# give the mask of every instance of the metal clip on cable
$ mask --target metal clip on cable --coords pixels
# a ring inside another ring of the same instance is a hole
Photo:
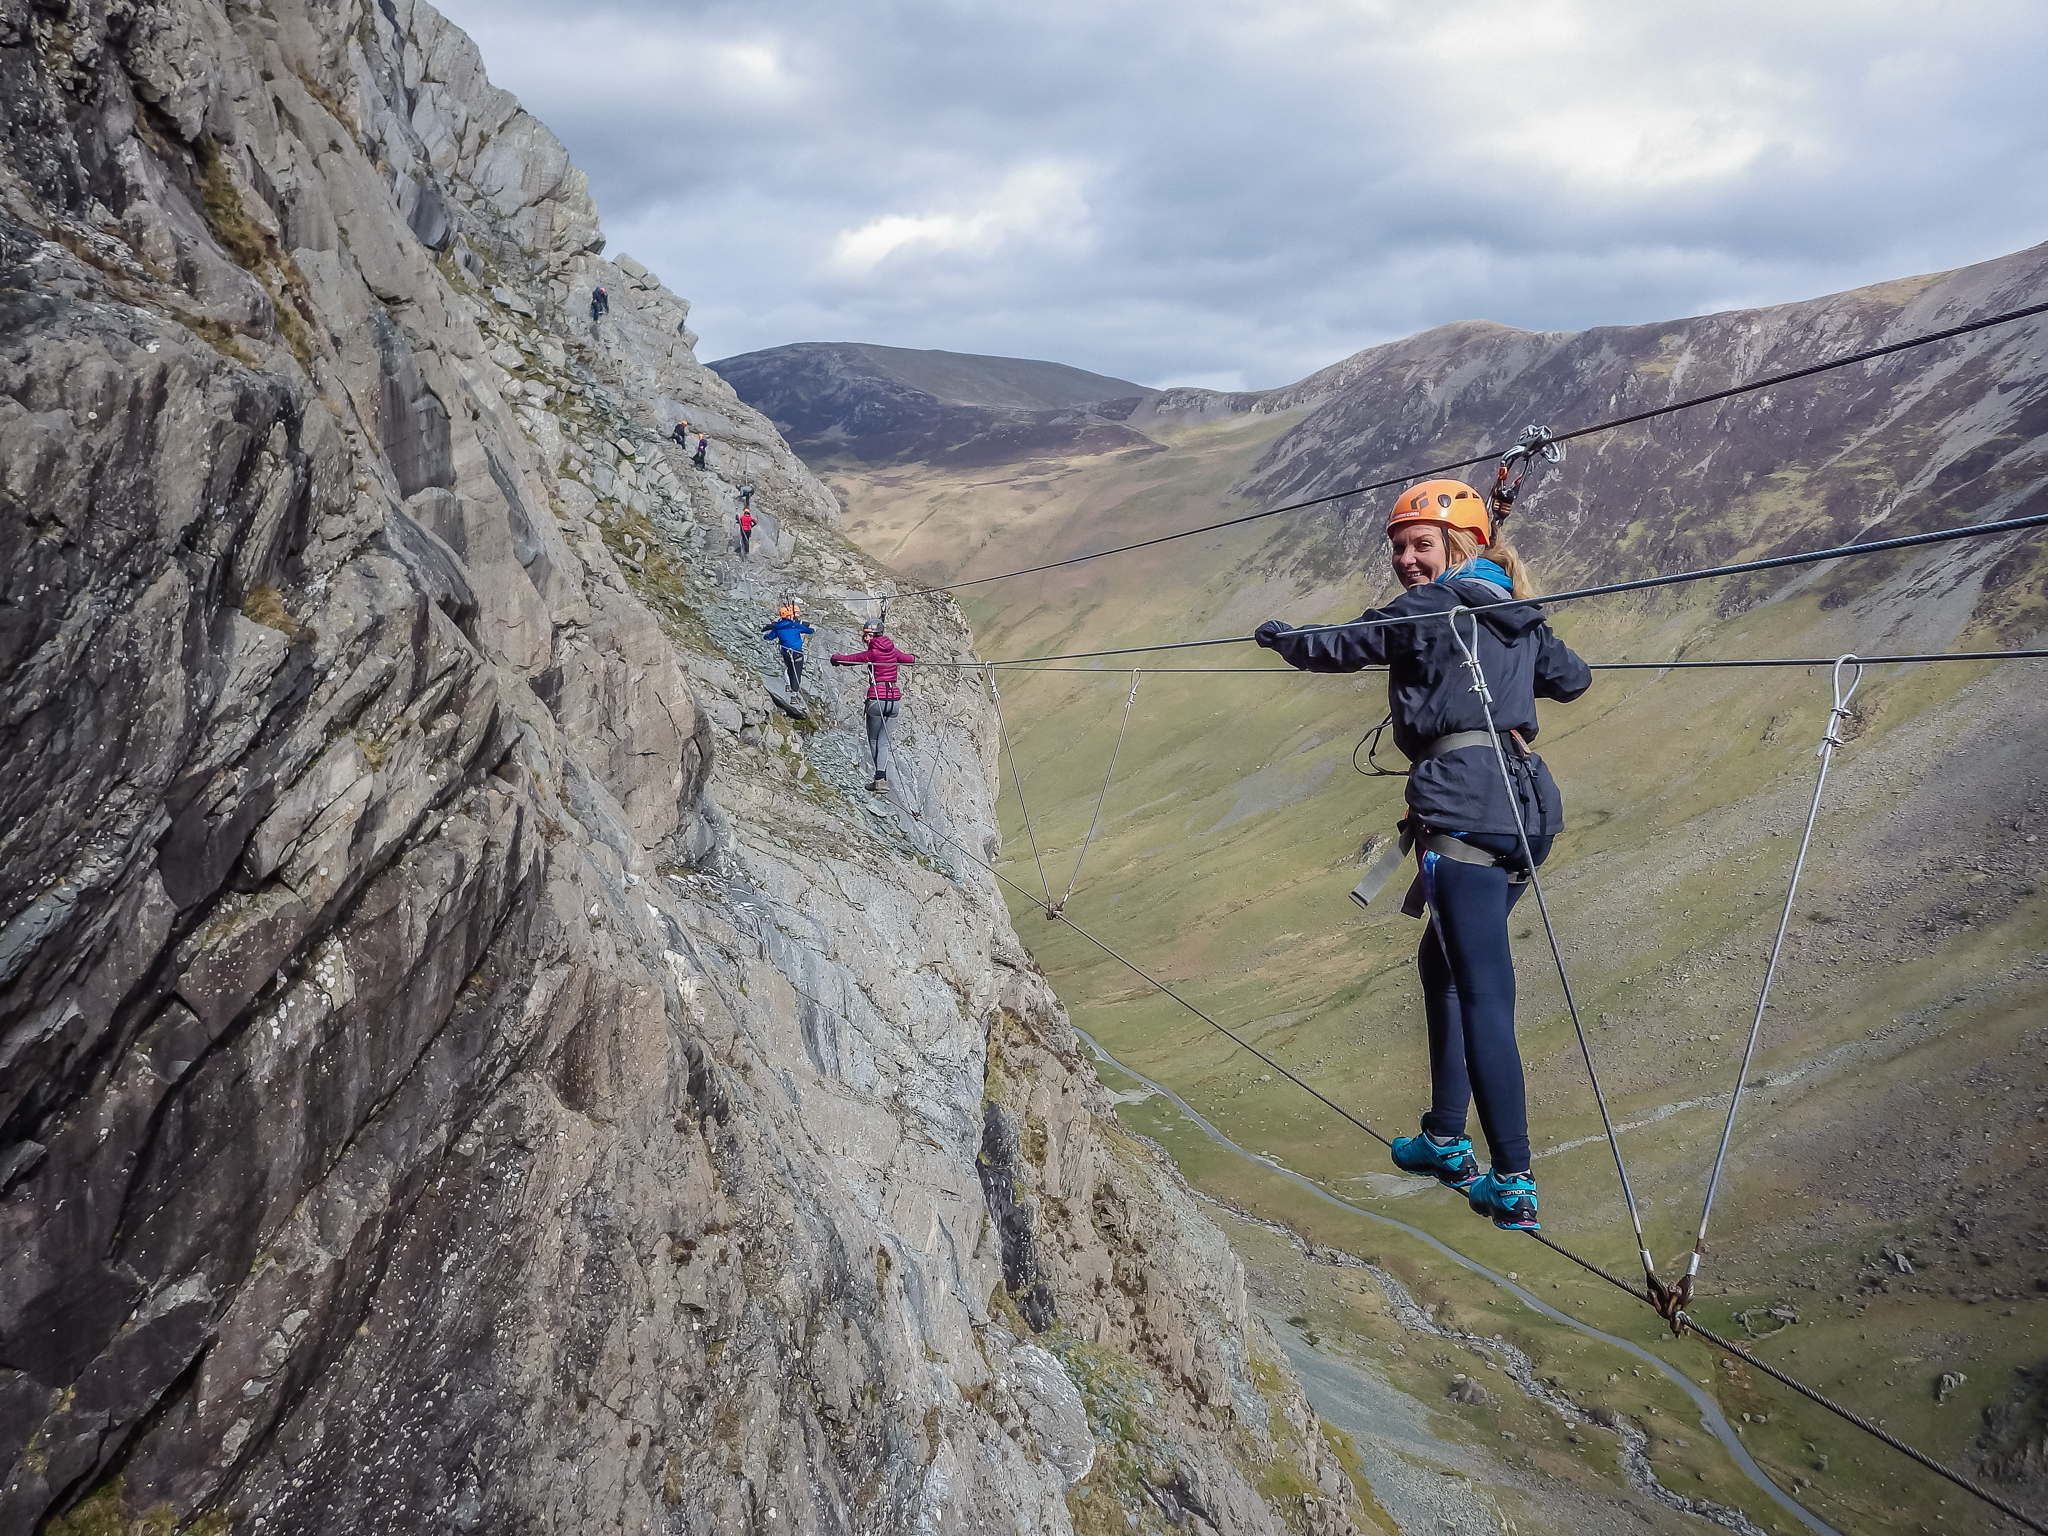
[[[1511,514],[1513,504],[1521,489],[1528,465],[1539,456],[1552,465],[1562,463],[1566,450],[1547,426],[1532,425],[1524,429],[1516,444],[1501,455],[1495,483],[1490,496],[1492,515],[1496,524],[1504,523]],[[1508,478],[1511,468],[1515,474],[1511,484]]]

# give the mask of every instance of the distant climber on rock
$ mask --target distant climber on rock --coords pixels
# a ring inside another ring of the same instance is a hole
[[[740,488],[739,493],[742,512],[750,511],[755,488],[752,484],[748,483]]]
[[[1591,671],[1549,628],[1525,567],[1511,550],[1495,544],[1485,499],[1463,482],[1433,479],[1401,493],[1387,522],[1393,570],[1405,593],[1352,624],[1295,629],[1274,619],[1257,628],[1255,640],[1301,670],[1340,673],[1386,664],[1393,740],[1412,761],[1400,852],[1415,847],[1420,868],[1404,911],[1430,917],[1418,954],[1430,1048],[1432,1103],[1417,1135],[1394,1139],[1392,1161],[1404,1171],[1431,1176],[1466,1195],[1473,1209],[1504,1229],[1539,1230],[1538,1203],[1531,1168],[1523,1069],[1514,1031],[1515,985],[1507,918],[1563,826],[1560,796],[1547,768],[1527,745],[1537,734],[1536,698],[1575,701],[1591,686]],[[1493,1165],[1482,1175],[1466,1132],[1467,1106],[1475,1102]],[[1459,636],[1473,650],[1491,698],[1493,735]]]
[[[793,695],[800,692],[804,658],[804,637],[815,633],[814,628],[801,622],[801,606],[793,601],[780,606],[777,616],[762,632],[763,638],[773,638],[777,641],[789,688]]]
[[[670,434],[671,440],[679,446],[687,448],[690,429],[690,423],[685,419],[678,422]]]
[[[898,682],[898,667],[917,664],[917,657],[897,648],[877,623],[863,626],[864,649],[856,653],[830,656],[834,666],[869,665],[872,670],[866,702],[867,729],[875,776],[869,787],[874,794],[888,793],[889,747],[898,717],[902,695]]]
[[[598,285],[592,292],[590,304],[591,319],[593,323],[609,312],[609,301],[608,290],[602,285]]]
[[[693,465],[701,471],[707,468],[708,436],[700,431],[697,436],[695,448],[692,458]]]
[[[740,536],[740,555],[745,559],[750,553],[751,539],[756,520],[750,510],[743,508],[738,515],[738,524]]]

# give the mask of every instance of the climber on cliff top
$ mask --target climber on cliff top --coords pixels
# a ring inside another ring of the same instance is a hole
[[[602,284],[593,289],[590,305],[591,317],[593,323],[609,311],[609,300],[608,291]]]
[[[870,665],[871,680],[866,699],[867,730],[875,775],[869,787],[874,794],[888,793],[889,746],[897,721],[902,695],[897,679],[899,666],[918,664],[915,656],[897,648],[878,622],[862,626],[863,651],[830,657],[832,666]]]
[[[816,633],[815,629],[801,621],[801,605],[791,600],[780,607],[777,616],[762,632],[763,637],[777,639],[789,689],[793,694],[800,692],[804,658],[804,637]],[[743,522],[743,537],[751,531]]]
[[[737,519],[740,535],[740,555],[745,559],[750,553],[751,539],[756,520],[749,509],[743,508],[738,515]]]
[[[1386,664],[1394,741],[1411,760],[1404,837],[1413,837],[1420,870],[1406,910],[1419,917],[1425,901],[1431,915],[1418,954],[1430,1045],[1432,1104],[1416,1136],[1395,1138],[1391,1151],[1397,1168],[1437,1178],[1504,1229],[1540,1228],[1528,1138],[1525,1082],[1514,1030],[1515,981],[1508,941],[1507,918],[1562,826],[1562,803],[1548,769],[1526,744],[1537,735],[1536,698],[1575,701],[1592,685],[1589,667],[1555,636],[1534,600],[1533,583],[1516,554],[1495,542],[1485,499],[1462,482],[1434,479],[1402,492],[1387,523],[1393,571],[1405,592],[1391,604],[1362,614],[1360,622],[1413,617],[1414,623],[1296,630],[1274,619],[1255,631],[1256,642],[1302,670],[1339,673]],[[1451,625],[1474,650],[1492,697],[1494,736],[1488,735],[1480,697]],[[1475,1102],[1491,1156],[1491,1169],[1482,1175],[1466,1130],[1467,1105]],[[1442,618],[1461,606],[1484,611]]]

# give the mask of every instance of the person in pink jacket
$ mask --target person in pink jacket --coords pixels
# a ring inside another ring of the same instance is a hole
[[[902,695],[898,682],[899,666],[916,665],[917,657],[902,650],[876,625],[867,625],[861,632],[867,647],[860,652],[829,657],[834,666],[867,664],[872,670],[866,705],[867,731],[876,774],[869,788],[874,794],[888,793],[889,744],[897,719]]]

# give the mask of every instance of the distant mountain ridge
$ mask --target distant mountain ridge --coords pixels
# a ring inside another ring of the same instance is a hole
[[[1150,447],[1149,441],[1118,423],[1158,390],[1054,362],[851,343],[799,343],[724,359],[710,364],[744,400],[774,420],[792,442],[814,454],[844,454],[866,462],[911,458],[955,462],[1007,462],[1041,452],[1098,453],[1122,447]],[[1114,401],[1108,411],[1090,409]]]

